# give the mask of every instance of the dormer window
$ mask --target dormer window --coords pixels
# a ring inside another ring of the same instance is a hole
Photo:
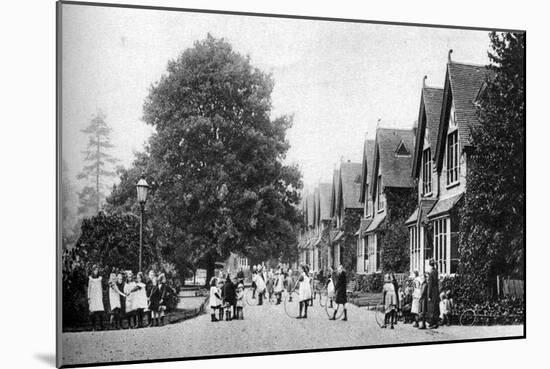
[[[422,168],[422,194],[425,196],[431,195],[432,191],[432,166],[431,149],[427,148],[423,151]]]
[[[381,181],[382,181],[382,177],[380,174],[378,177],[377,190],[378,188],[377,194],[378,212],[380,212],[384,210],[385,206],[385,204],[383,200],[383,193]]]
[[[409,151],[406,147],[403,141],[401,141],[395,153],[397,157],[398,156],[404,156],[406,157],[411,155]]]

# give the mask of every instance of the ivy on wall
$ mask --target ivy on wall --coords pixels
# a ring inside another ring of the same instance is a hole
[[[381,246],[381,267],[384,272],[395,272],[400,273],[409,271],[409,232],[407,227],[404,223],[413,212],[417,205],[417,194],[415,188],[385,188],[386,202],[386,217],[383,223],[379,227],[377,233],[378,245]]]
[[[343,267],[348,271],[355,270],[357,257],[356,251],[357,241],[357,237],[355,234],[360,226],[360,220],[363,213],[363,209],[351,209],[345,209],[343,226],[342,227],[342,231],[344,232],[343,239],[341,246],[341,251],[340,260]]]

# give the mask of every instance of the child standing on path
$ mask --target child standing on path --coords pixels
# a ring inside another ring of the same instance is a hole
[[[210,281],[210,301],[211,317],[211,321],[213,322],[217,322],[218,320],[216,317],[216,313],[220,308],[221,310],[221,298],[217,285],[217,279],[213,276]]]
[[[439,305],[440,311],[440,315],[441,325],[450,325],[450,302],[445,292],[441,292],[440,297],[440,301]]]
[[[92,272],[89,278],[87,294],[89,309],[90,314],[92,323],[92,329],[95,330],[96,328],[96,323],[99,323],[99,329],[102,330],[103,328],[103,316],[104,310],[102,288],[102,278],[99,274],[99,268],[95,264],[92,268]]]
[[[244,318],[243,314],[244,302],[244,286],[241,282],[237,287],[236,294],[236,310],[235,319],[239,320],[243,320]]]
[[[385,312],[384,320],[384,324],[381,328],[386,328],[389,320],[390,323],[390,328],[394,330],[394,325],[395,317],[397,313],[397,297],[394,285],[390,276],[386,274],[384,279],[383,294],[383,300]]]
[[[117,277],[115,273],[111,273],[109,280],[109,301],[111,314],[110,317],[110,323],[111,329],[121,329],[120,321],[121,322],[120,316],[121,312],[121,296],[125,295],[118,289],[117,282]]]
[[[298,292],[299,290],[299,315],[296,319],[307,319],[307,308],[312,295],[311,286],[309,278],[309,270],[307,266],[303,265],[302,268],[302,273],[299,279]],[[305,313],[302,316],[302,311]]]

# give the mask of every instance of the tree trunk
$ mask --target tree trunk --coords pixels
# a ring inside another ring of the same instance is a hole
[[[215,261],[213,256],[210,253],[206,255],[206,276],[205,285],[208,286],[210,279],[214,276],[215,266]]]

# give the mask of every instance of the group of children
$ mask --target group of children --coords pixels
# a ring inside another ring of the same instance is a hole
[[[127,322],[126,328],[140,328],[146,326],[164,325],[167,292],[166,277],[162,273],[158,275],[152,269],[146,278],[141,271],[134,276],[133,271],[110,273],[108,284],[109,310],[109,320],[111,329],[119,329],[124,328],[123,322],[125,318]],[[103,302],[103,291],[102,278],[99,274],[99,268],[94,265],[89,279],[87,295],[93,330],[103,329],[103,321],[105,310]],[[144,317],[147,317],[147,325],[144,325]]]
[[[412,323],[415,328],[425,329],[425,320],[428,313],[427,308],[426,295],[428,274],[420,276],[416,273],[411,277],[412,281],[412,287],[406,286],[404,288],[400,287],[394,275],[386,274],[384,278],[383,295],[384,312],[385,314],[383,328],[386,328],[388,324],[392,330],[397,323],[398,315],[401,315],[405,324]],[[439,309],[438,323],[441,325],[450,325],[453,306],[453,298],[450,290],[439,293]]]
[[[240,320],[244,319],[243,309],[244,307],[244,282],[241,278],[237,278],[235,281],[231,280],[230,274],[228,274],[225,281],[221,278],[212,277],[210,281],[210,298],[211,320],[212,322],[223,321],[225,311],[225,320],[229,321],[234,320]]]

